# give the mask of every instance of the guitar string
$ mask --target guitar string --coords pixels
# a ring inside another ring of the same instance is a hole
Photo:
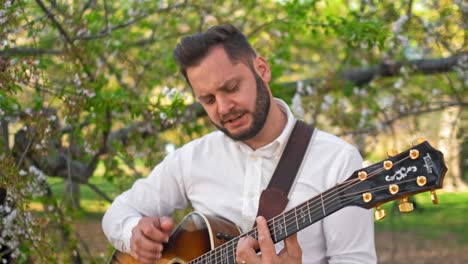
[[[311,224],[309,224],[305,227],[296,228],[298,220],[296,216],[295,219],[289,218],[287,223],[284,229],[286,230],[286,236],[291,232],[295,233],[301,229],[305,228]],[[344,196],[348,198],[344,199],[342,204],[334,204],[329,209],[334,209],[339,208],[343,205],[345,205],[351,202],[358,197],[354,196],[353,197],[353,192]],[[231,251],[223,254],[219,257],[228,259],[234,258],[234,252]],[[377,191],[387,189],[389,185],[387,186],[382,186],[367,190],[368,191]],[[321,212],[313,214],[313,218],[322,215]],[[414,181],[414,179],[406,180],[398,182],[403,183]],[[258,237],[258,232],[256,228],[253,237],[256,238]],[[229,248],[232,246],[233,250],[235,244],[236,246],[237,242],[235,243],[230,243],[233,244],[227,247]],[[269,227],[270,230],[275,230],[275,226]],[[321,208],[317,208],[313,211],[320,211]],[[363,193],[361,192],[356,192],[354,194]],[[217,258],[214,260],[218,260],[218,257]],[[279,239],[282,240],[284,239]]]
[[[208,252],[194,260],[202,259],[206,255],[211,255],[215,254],[216,255],[219,251],[223,249],[222,247],[235,247],[240,237],[251,235],[256,238],[258,236],[256,227],[249,232],[227,242],[216,249]],[[358,179],[354,178],[344,182],[337,188],[339,190],[333,190],[331,193],[325,194],[327,204],[330,204],[329,199],[336,195],[340,192],[345,190],[353,186],[352,184],[357,181],[362,182]],[[291,216],[294,210],[290,210],[271,219],[267,223],[268,226],[273,225],[275,220],[280,217],[286,217]],[[369,173],[368,178],[372,177],[384,170],[384,168],[377,169],[373,172]],[[315,200],[316,201],[321,197],[315,197],[296,207],[300,207],[309,204]],[[320,206],[309,212],[310,219],[312,216],[310,214],[322,208]],[[215,256],[215,260],[217,261],[219,257],[222,258],[226,255],[221,252],[221,256]],[[394,163],[396,164],[407,159],[409,157],[406,157]],[[349,187],[341,191],[340,188],[344,188]],[[318,216],[314,213],[314,217]],[[231,255],[227,257],[233,257]],[[333,202],[334,200],[330,201]]]
[[[336,200],[328,201],[332,198],[337,195],[341,192],[346,190],[362,182],[359,178],[354,178],[343,182],[337,187],[329,193],[325,193],[324,197],[317,196],[280,215],[274,217],[267,222],[267,226],[274,225],[275,220],[277,220],[281,217],[286,217],[290,216],[294,213],[295,215],[295,208],[304,206],[323,198],[323,202],[329,204]],[[216,250],[217,251],[222,250],[222,247],[226,247],[235,246],[240,238],[244,236],[251,235],[255,238],[257,238],[257,228],[254,228],[248,232],[230,240],[217,248],[204,254],[193,260],[196,261],[205,257],[211,254],[217,254]],[[382,167],[370,173],[369,172],[367,179],[371,178],[385,170]],[[394,166],[410,157],[407,156],[395,162]],[[319,204],[317,209],[315,208],[308,214],[311,215],[311,213],[322,209]],[[217,261],[219,257],[216,256],[215,259]],[[223,253],[221,253],[221,258],[223,258]],[[370,189],[368,191],[372,191],[375,189]],[[320,214],[314,214],[314,217],[318,215]],[[364,168],[360,170],[366,170]],[[387,188],[386,186],[382,188]]]
[[[227,252],[214,252],[215,258],[216,263],[221,257],[221,261],[225,260],[230,261],[231,259],[235,261],[234,254],[234,250],[239,239],[235,239],[231,241],[226,245],[223,245]],[[293,226],[297,226],[297,231],[300,229],[297,220],[297,206],[293,211],[289,212],[290,213],[283,216],[288,219],[288,223],[285,222],[285,226],[284,227],[286,235],[292,231],[296,230]],[[351,193],[341,197],[352,196],[349,199],[342,201],[342,204],[347,204],[357,197],[352,197],[355,193]],[[309,213],[309,218],[313,217],[314,218],[319,215],[323,215],[320,213],[318,214],[314,211],[319,211],[321,207],[319,207]],[[256,238],[258,235],[256,229],[244,235],[250,235]],[[274,232],[276,238],[276,228],[273,222],[269,224],[270,228]],[[378,187],[367,191],[373,191],[385,189],[388,187],[386,186],[382,187]],[[328,208],[331,209],[340,208],[341,205],[338,204]],[[292,213],[294,213],[296,221],[290,217]],[[327,200],[327,205],[334,201],[333,199],[330,203],[330,199]],[[204,257],[199,259],[204,261],[205,257]],[[360,191],[356,193],[361,193],[364,191]],[[281,232],[282,234],[282,228],[280,225]],[[207,258],[211,255],[213,255],[213,253],[206,257]],[[232,250],[228,249],[232,248]]]

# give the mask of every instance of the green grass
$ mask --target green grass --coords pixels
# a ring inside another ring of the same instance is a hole
[[[421,193],[413,197],[416,203],[416,209],[410,213],[402,213],[398,212],[397,205],[393,202],[385,204],[381,207],[386,211],[387,216],[383,220],[375,222],[377,232],[381,230],[384,231],[395,231],[413,233],[427,239],[443,239],[448,237],[454,238],[461,243],[468,244],[468,192],[460,193],[448,193],[438,192],[439,205],[433,205],[429,193]],[[81,192],[81,204],[83,211],[82,215],[84,220],[100,219],[109,204],[101,197],[88,187],[83,185],[80,190]],[[118,194],[118,190],[101,176],[91,177],[91,182],[97,186],[109,196],[114,197]],[[58,178],[49,178],[48,181],[52,188],[54,195],[59,198],[63,196],[63,180]]]
[[[387,214],[386,218],[380,221],[376,221],[376,229],[380,230],[399,231],[403,232],[414,233],[428,239],[443,239],[448,237],[455,238],[461,243],[468,244],[468,192],[462,193],[445,193],[439,192],[438,195],[439,204],[433,205],[429,193],[424,193],[414,196],[416,203],[416,209],[410,213],[400,213],[397,208],[396,204],[392,202],[381,206],[385,210]]]
[[[105,211],[109,204],[104,198],[99,195],[87,185],[81,185],[80,190],[80,204],[82,208],[85,215],[101,214],[102,215]],[[100,176],[90,178],[90,183],[96,186],[109,197],[113,198],[119,193],[116,187],[111,183],[106,180]],[[60,178],[48,177],[47,180],[52,190],[53,194],[57,199],[61,199],[63,197],[64,189],[64,180]],[[31,208],[38,210],[42,210],[42,204],[38,201],[31,203]]]

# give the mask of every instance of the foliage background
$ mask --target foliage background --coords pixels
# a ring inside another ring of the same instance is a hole
[[[392,147],[402,151],[415,138],[424,137],[444,152],[450,170],[445,181],[444,191],[466,191],[468,158],[467,133],[468,56],[466,50],[468,5],[462,1],[375,1],[371,0],[289,1],[207,1],[81,0],[77,1],[1,0],[0,5],[0,187],[7,191],[1,210],[1,243],[12,249],[13,257],[21,262],[80,262],[84,259],[99,262],[100,257],[86,247],[76,231],[76,218],[88,222],[89,212],[101,213],[109,202],[136,179],[143,176],[171,150],[213,129],[178,72],[172,57],[172,50],[180,37],[220,23],[233,23],[245,33],[257,51],[270,62],[273,73],[272,88],[274,94],[290,103],[298,116],[320,128],[339,135],[357,146],[368,162],[376,162],[386,157],[386,151]],[[88,203],[91,192],[93,202]]]

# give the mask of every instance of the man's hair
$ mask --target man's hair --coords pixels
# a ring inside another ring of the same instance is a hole
[[[173,56],[181,72],[189,85],[191,85],[187,76],[187,68],[198,65],[213,47],[222,45],[232,63],[242,62],[251,67],[253,67],[251,60],[256,57],[256,53],[249,43],[246,37],[235,27],[229,24],[224,24],[209,28],[207,31],[187,36],[181,39],[174,50]]]

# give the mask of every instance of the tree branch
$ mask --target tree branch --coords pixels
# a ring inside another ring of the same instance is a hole
[[[391,126],[395,122],[403,118],[411,116],[415,116],[424,114],[434,112],[440,111],[448,107],[458,106],[461,107],[468,107],[468,102],[440,102],[437,107],[430,107],[414,109],[406,112],[402,112],[392,117],[381,123],[384,126]],[[364,134],[371,134],[376,132],[380,130],[375,124],[374,126],[366,128],[358,129],[351,131],[346,131],[338,135],[339,136],[351,135]],[[433,105],[435,104],[430,104]]]
[[[116,30],[122,29],[132,25],[152,15],[172,10],[183,6],[188,4],[184,1],[183,3],[170,6],[164,8],[160,8],[151,13],[148,13],[135,18],[130,19],[123,23],[112,27],[109,27],[107,23],[106,24],[106,29],[102,30],[102,31],[95,35],[91,35],[79,36],[75,37],[72,39],[73,41],[78,40],[91,40],[98,39],[106,37],[111,33]]]
[[[4,147],[4,153],[9,153],[10,150],[9,145],[9,130],[8,123],[9,123],[5,118],[1,118],[0,122],[1,126],[2,135]]]
[[[90,188],[96,193],[99,195],[108,202],[111,203],[113,201],[106,193],[101,190],[95,185],[88,182],[84,183],[84,184]]]
[[[390,77],[398,75],[402,67],[408,67],[416,73],[423,74],[433,74],[451,71],[457,65],[457,61],[463,56],[468,56],[468,52],[467,52],[445,58],[429,59],[421,59],[397,62],[389,61],[382,62],[381,64],[367,67],[363,67],[351,69],[338,74],[339,78],[345,81],[350,82],[357,86],[361,86],[370,82],[377,77]],[[305,84],[303,85],[318,83],[320,79],[306,79],[301,81]],[[290,88],[294,88],[297,86],[297,82],[290,82],[288,83],[284,83],[282,86]]]
[[[0,50],[0,57],[6,58],[12,56],[32,56],[51,55],[59,55],[63,54],[63,51],[59,50],[47,49],[36,48],[38,49],[33,48],[23,47],[15,47],[17,48],[12,48],[4,50]]]
[[[80,56],[80,52],[78,52],[78,50],[75,46],[72,39],[71,39],[66,31],[63,27],[58,21],[53,13],[49,10],[47,8],[42,1],[43,0],[36,0],[36,2],[47,16],[51,19],[54,25],[56,26],[60,33],[65,39],[74,52],[74,56],[79,60],[82,66],[84,71],[88,77],[90,81],[94,80],[93,76],[87,67],[85,63],[83,58]]]

